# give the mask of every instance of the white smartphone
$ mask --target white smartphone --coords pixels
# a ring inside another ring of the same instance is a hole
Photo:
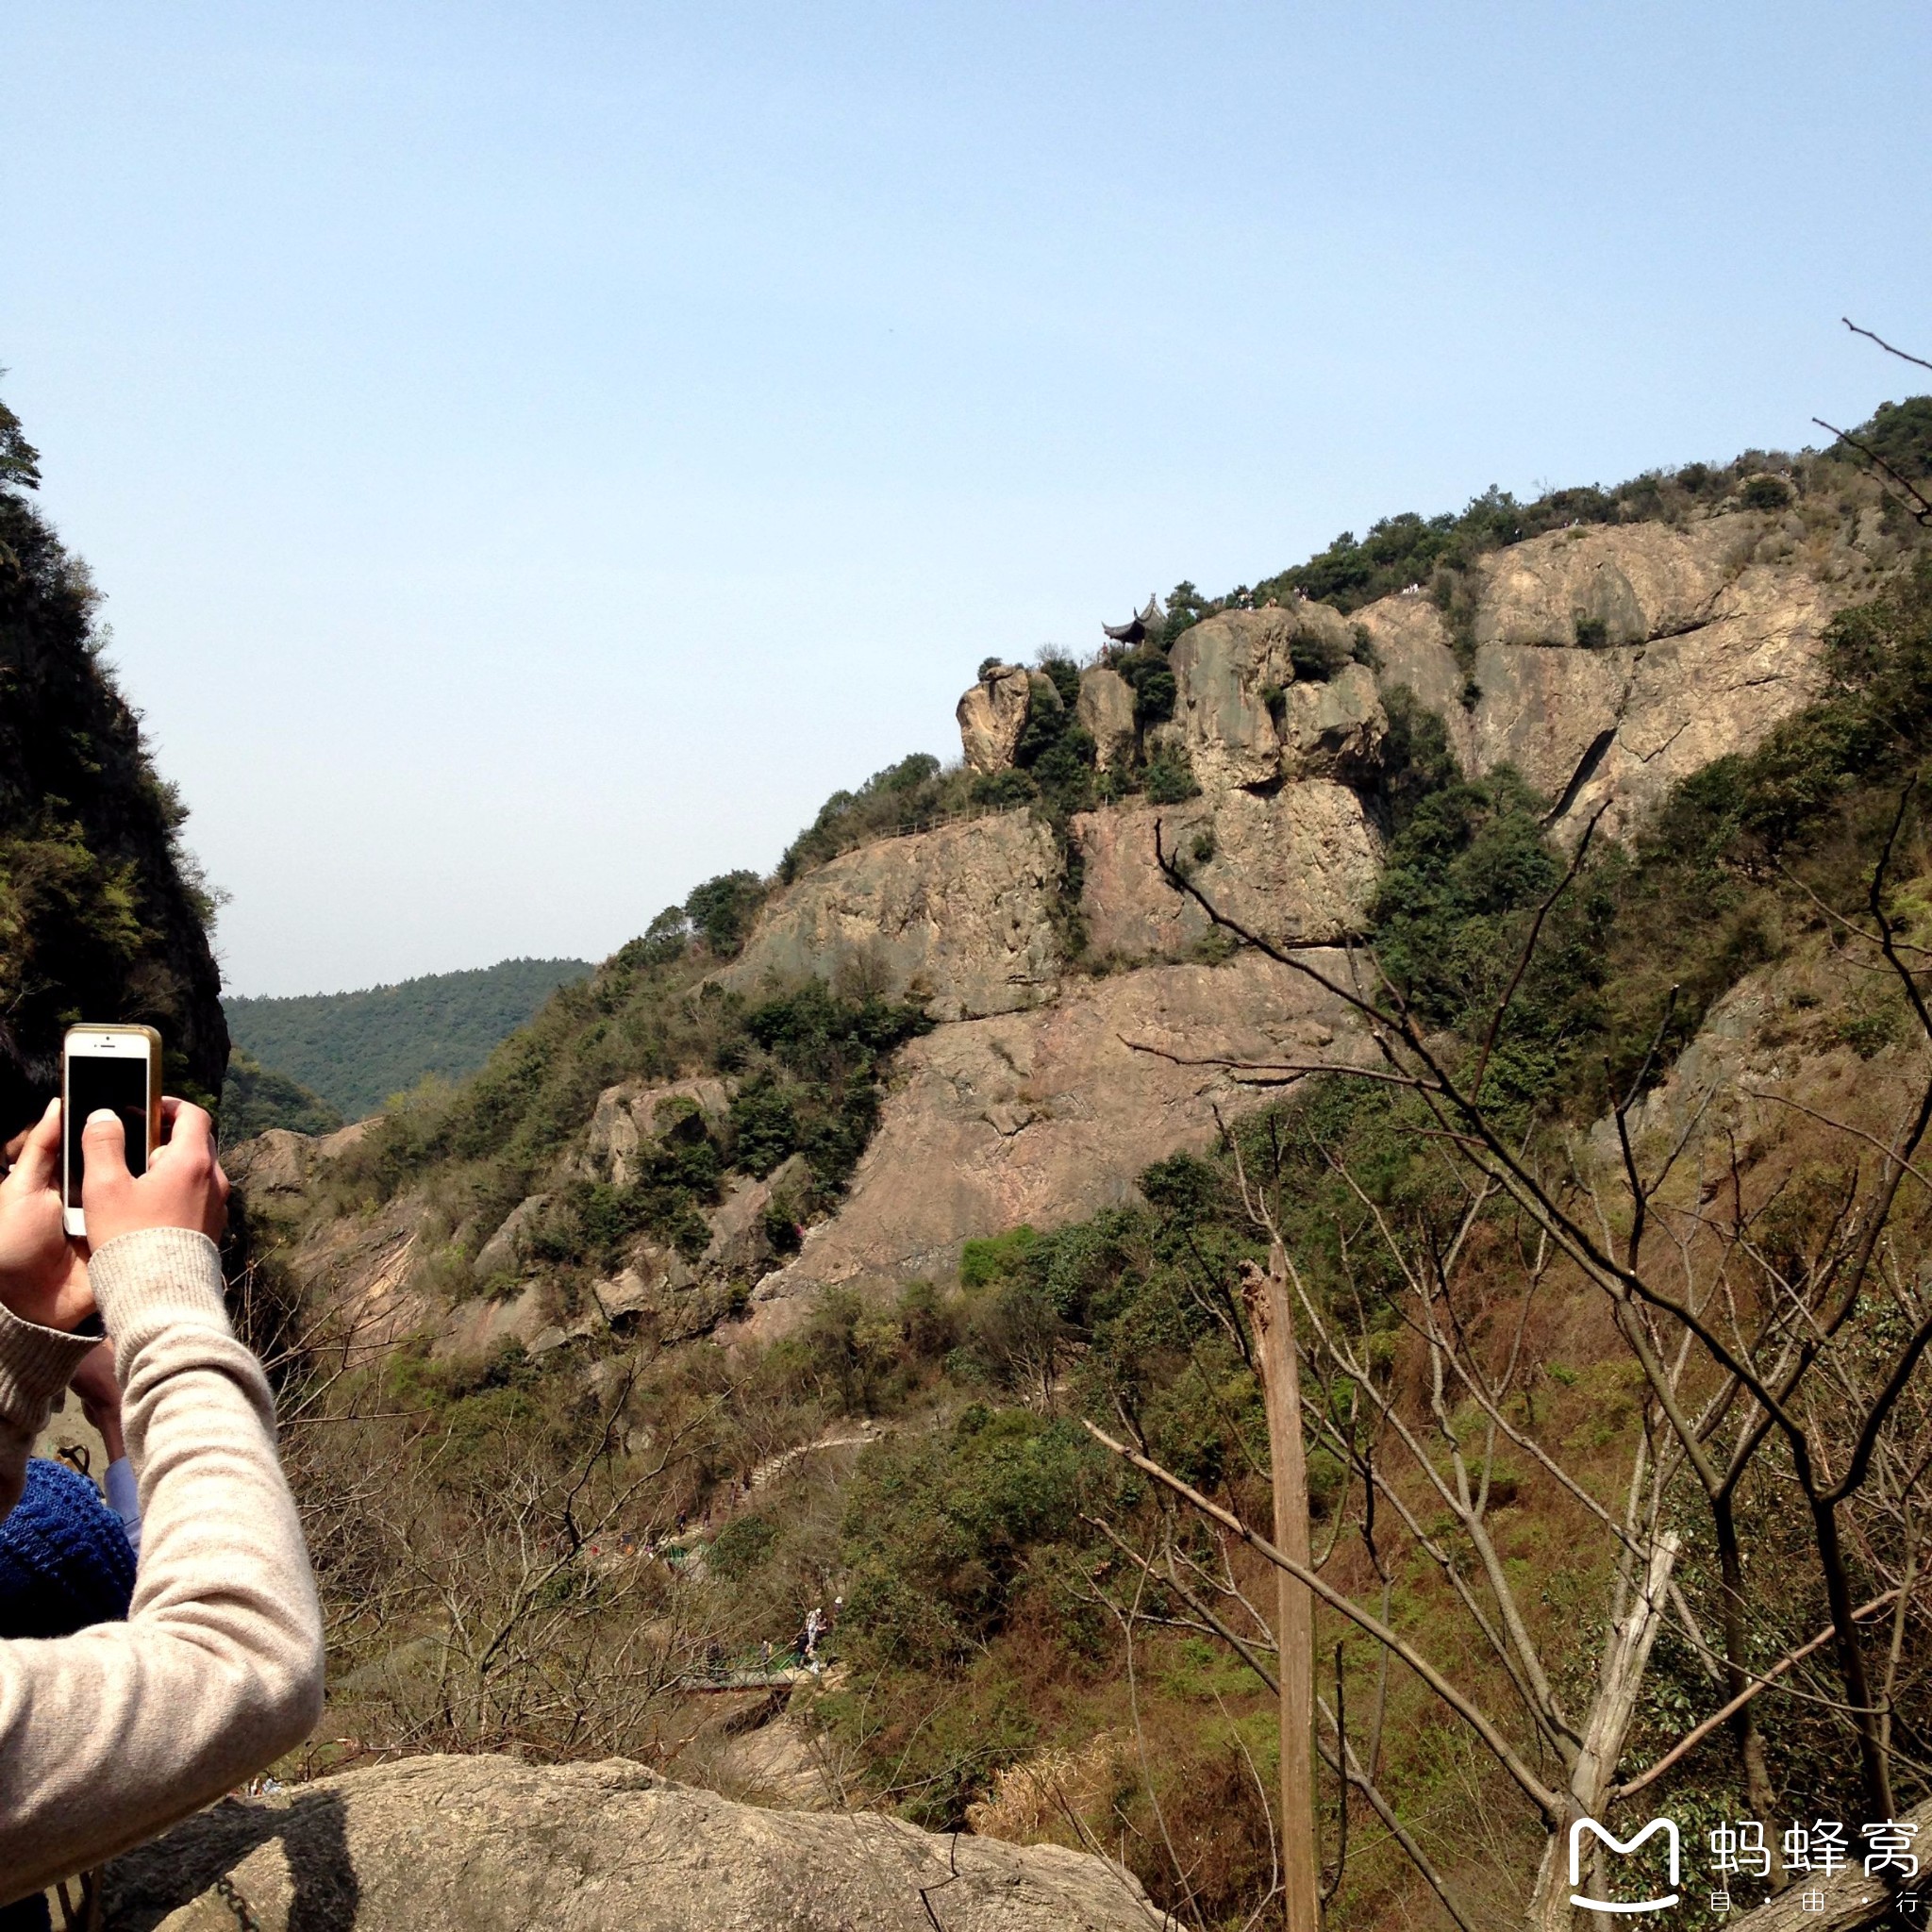
[[[69,1027],[62,1042],[62,1194],[64,1227],[68,1235],[86,1236],[82,1201],[83,1164],[82,1131],[89,1115],[105,1108],[120,1115],[124,1124],[128,1170],[139,1176],[159,1141],[161,1116],[161,1041],[157,1029],[143,1025],[112,1024]]]

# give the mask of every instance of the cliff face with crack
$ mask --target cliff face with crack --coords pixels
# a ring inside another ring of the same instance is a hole
[[[1194,788],[1165,805],[1138,792],[1057,821],[1024,808],[962,819],[848,850],[771,893],[742,951],[716,977],[748,999],[816,975],[853,994],[922,1002],[940,1025],[900,1052],[872,1141],[836,1213],[808,1228],[796,1254],[775,1252],[771,1230],[791,1191],[788,1169],[727,1186],[700,1255],[641,1240],[573,1320],[560,1316],[527,1241],[552,1189],[583,1180],[624,1186],[662,1101],[676,1094],[722,1121],[732,1103],[733,1079],[607,1090],[544,1187],[476,1239],[472,1276],[491,1294],[442,1308],[423,1291],[412,1246],[423,1211],[406,1193],[367,1224],[312,1232],[294,1259],[383,1336],[426,1325],[462,1353],[515,1339],[541,1354],[590,1327],[648,1319],[666,1340],[739,1319],[761,1334],[787,1326],[814,1288],[945,1275],[965,1241],[1026,1222],[1048,1227],[1124,1197],[1148,1163],[1213,1140],[1218,1117],[1256,1102],[1218,1061],[1357,1051],[1345,1010],[1299,974],[1250,954],[1224,959],[1203,912],[1162,876],[1156,849],[1179,861],[1226,914],[1341,973],[1368,921],[1382,857],[1379,803],[1392,709],[1411,699],[1437,716],[1466,775],[1511,766],[1549,801],[1552,832],[1569,841],[1600,817],[1600,836],[1624,837],[1674,783],[1724,754],[1745,751],[1822,691],[1821,638],[1834,612],[1857,596],[1845,561],[1805,550],[1796,520],[1744,511],[1690,523],[1573,526],[1495,552],[1472,569],[1472,600],[1452,617],[1419,591],[1384,598],[1348,616],[1309,601],[1220,612],[1184,631],[1167,658],[1174,696],[1166,717],[1137,716],[1134,689],[1111,664],[1083,671],[1076,701],[1047,676],[992,661],[958,708],[965,759],[985,784],[1015,765],[1035,724],[1078,724],[1102,772],[1161,759]],[[253,1186],[272,1188],[250,1151]]]

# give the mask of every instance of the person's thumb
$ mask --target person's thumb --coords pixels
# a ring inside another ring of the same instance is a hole
[[[81,1139],[85,1164],[83,1179],[83,1208],[88,1199],[96,1193],[128,1184],[132,1180],[126,1164],[125,1126],[120,1117],[112,1110],[102,1108],[91,1114],[84,1124]]]

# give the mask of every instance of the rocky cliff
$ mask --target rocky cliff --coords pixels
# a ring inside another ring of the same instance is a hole
[[[1199,907],[1163,877],[1156,841],[1229,918],[1287,946],[1322,949],[1337,970],[1369,924],[1394,791],[1422,720],[1437,720],[1450,758],[1471,778],[1512,767],[1545,802],[1552,835],[1627,837],[1673,785],[1724,754],[1748,751],[1823,690],[1822,636],[1835,612],[1869,592],[1892,553],[1874,512],[1742,508],[1736,498],[1679,521],[1576,524],[1480,556],[1445,590],[1411,587],[1345,612],[1295,594],[1222,608],[1160,645],[1141,621],[1085,670],[989,663],[958,706],[968,792],[941,822],[841,852],[770,892],[741,950],[712,977],[746,1002],[817,977],[851,998],[918,1002],[940,1024],[900,1051],[866,1152],[834,1212],[809,1213],[795,1254],[779,1238],[802,1190],[793,1168],[733,1178],[707,1213],[708,1237],[695,1244],[643,1238],[571,1308],[558,1299],[532,1245],[558,1188],[632,1185],[638,1147],[659,1147],[651,1109],[680,1091],[724,1132],[739,1080],[726,1070],[704,1089],[633,1080],[606,1088],[525,1199],[468,1233],[457,1274],[491,1291],[480,1303],[425,1291],[424,1268],[450,1241],[407,1190],[362,1222],[313,1222],[294,1259],[382,1335],[427,1324],[465,1353],[514,1338],[541,1354],[597,1326],[646,1320],[667,1340],[741,1315],[760,1332],[784,1325],[814,1287],[945,1275],[965,1241],[1025,1222],[1047,1227],[1124,1197],[1148,1163],[1212,1140],[1220,1118],[1252,1098],[1219,1061],[1351,1051],[1348,1023],[1291,971],[1228,950]],[[293,1198],[342,1141],[312,1153],[253,1155],[257,1192]],[[1080,787],[1056,793],[1044,775],[1084,761]]]
[[[857,851],[778,898],[740,971],[836,965],[864,954],[891,987],[939,993],[950,1024],[911,1047],[843,1210],[809,1233],[801,1255],[758,1283],[758,1302],[790,1299],[817,1283],[943,1273],[964,1239],[1079,1217],[1125,1191],[1147,1162],[1213,1137],[1217,1111],[1243,1104],[1216,1058],[1283,1058],[1347,1033],[1347,1018],[1311,999],[1307,981],[1251,955],[1222,964],[1188,963],[1208,941],[1208,918],[1160,875],[1155,832],[1220,908],[1250,928],[1293,945],[1338,947],[1364,931],[1379,864],[1378,797],[1398,690],[1441,720],[1459,765],[1473,777],[1509,764],[1549,801],[1552,830],[1572,838],[1591,819],[1621,837],[1676,782],[1724,753],[1747,751],[1821,691],[1824,627],[1870,581],[1855,557],[1818,546],[1800,522],[1741,512],[1692,524],[1577,526],[1515,545],[1484,561],[1459,633],[1421,591],[1388,596],[1346,617],[1318,603],[1224,611],[1184,631],[1169,655],[1176,691],[1172,718],[1141,729],[1142,752],[1183,756],[1200,792],[1164,807],[1133,796],[1070,821],[1084,957],[1057,955],[1043,830],[1027,839],[1020,813]],[[970,872],[1008,918],[999,947],[952,948],[941,974],[894,956],[858,922],[816,955],[791,936],[820,924],[826,896],[955,894]],[[986,772],[1008,768],[1044,682],[993,664],[958,708],[965,756]],[[1118,673],[1102,664],[1081,674],[1080,716],[1115,720],[1114,762],[1131,752]],[[976,1006],[959,997],[977,963],[1000,995]],[[1005,970],[1024,951],[1024,975]]]

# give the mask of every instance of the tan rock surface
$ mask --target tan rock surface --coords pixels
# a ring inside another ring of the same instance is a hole
[[[1282,772],[1291,778],[1367,779],[1378,762],[1388,724],[1373,672],[1361,663],[1345,663],[1328,679],[1289,684],[1283,694],[1283,718],[1278,729],[1282,746]]]
[[[1535,538],[1485,558],[1475,618],[1477,645],[1574,645],[1578,617],[1603,623],[1608,646],[1640,643],[1707,622],[1718,594],[1758,532],[1756,519],[1726,518],[1674,528],[1665,525],[1582,525]]]
[[[1026,720],[1031,692],[1029,675],[1024,668],[1001,665],[992,668],[960,698],[956,711],[966,763],[975,771],[990,774],[1011,766],[1014,747]]]
[[[548,1352],[537,1346],[555,1326],[544,1284],[534,1280],[511,1296],[501,1298],[474,1297],[457,1304],[439,1325],[431,1352],[439,1357],[468,1360],[488,1358],[508,1342],[521,1343],[530,1353]],[[564,1340],[564,1330],[556,1329],[557,1341]]]
[[[921,1897],[931,1900],[948,1932],[1149,1932],[1159,1924],[1134,1879],[1110,1862],[1054,1846],[1016,1847],[992,1840],[934,1836],[885,1815],[764,1811],[674,1783],[625,1759],[539,1769],[496,1757],[414,1758],[327,1778],[266,1800],[219,1805],[109,1867],[106,1921],[113,1932],[235,1932],[236,1915],[212,1887],[225,1876],[263,1932],[904,1932],[931,1924]]]
[[[633,1245],[625,1265],[615,1277],[592,1283],[591,1296],[605,1325],[621,1332],[641,1324],[662,1344],[707,1333],[732,1305],[730,1283],[715,1273],[700,1272],[676,1252],[645,1239]]]
[[[318,1171],[359,1143],[380,1116],[347,1124],[325,1136],[313,1137],[280,1128],[265,1130],[261,1135],[223,1147],[221,1158],[230,1180],[256,1200],[299,1195]]]
[[[1719,757],[1754,750],[1779,722],[1823,694],[1822,636],[1844,597],[1797,572],[1753,565],[1724,589],[1712,621],[1699,629],[1653,642],[1634,657],[1616,736],[1596,773],[1578,793],[1563,824],[1576,828],[1601,805],[1610,804],[1604,828],[1620,836],[1673,786]]]
[[[752,993],[766,982],[850,976],[892,997],[924,997],[937,1019],[953,1020],[1024,1008],[1053,998],[1060,967],[1052,922],[1060,863],[1050,831],[1024,810],[974,819],[877,843],[842,855],[801,878],[770,903],[744,952],[720,976],[725,984]]]
[[[434,1331],[441,1311],[410,1285],[426,1208],[419,1193],[401,1193],[368,1215],[345,1215],[324,1223],[284,1257],[307,1290],[339,1316],[352,1341],[361,1346],[384,1347],[410,1335]]]
[[[1134,1178],[1150,1162],[1214,1140],[1216,1106],[1237,1111],[1258,1101],[1219,1067],[1182,1064],[1128,1047],[1130,1040],[1188,1058],[1304,1057],[1335,1041],[1339,1051],[1357,1051],[1345,1009],[1291,969],[1248,954],[1217,967],[1174,964],[1099,980],[1073,981],[1053,1008],[950,1026],[911,1043],[901,1055],[898,1078],[840,1216],[809,1231],[801,1256],[757,1289],[752,1331],[777,1333],[790,1320],[778,1305],[821,1284],[941,1275],[956,1263],[959,1243],[1027,1222],[1043,1228],[1076,1220],[1131,1196]],[[1330,974],[1346,970],[1341,954],[1322,950],[1309,958]]]
[[[1441,613],[1424,594],[1401,593],[1367,606],[1354,617],[1368,632],[1380,665],[1375,674],[1379,689],[1384,694],[1397,685],[1407,686],[1424,706],[1444,720],[1452,746],[1466,772],[1474,771],[1474,722],[1462,700],[1465,674],[1452,648]]]
[[[1560,799],[1587,752],[1604,732],[1614,732],[1619,723],[1637,653],[1629,647],[1593,651],[1572,648],[1526,648],[1491,645],[1478,649],[1475,676],[1483,694],[1474,713],[1473,733],[1476,769],[1487,774],[1505,764],[1512,765],[1533,789],[1554,803]]]
[[[317,1140],[289,1129],[274,1128],[222,1151],[223,1165],[232,1183],[244,1189],[250,1196],[258,1199],[278,1195],[298,1195],[304,1190],[316,1161]]]
[[[1224,612],[1190,628],[1175,643],[1169,657],[1177,690],[1172,734],[1190,758],[1196,779],[1207,791],[1268,782],[1281,771],[1279,740],[1263,693],[1270,687],[1289,683],[1288,648],[1291,633],[1288,614],[1278,609]]]
[[[1135,699],[1133,690],[1116,671],[1096,664],[1081,672],[1079,694],[1075,708],[1076,723],[1092,736],[1095,743],[1095,765],[1106,772],[1129,762],[1136,744]]]
[[[1291,691],[1296,680],[1290,649],[1298,640],[1320,643],[1341,667],[1337,676],[1346,681],[1353,637],[1351,622],[1326,605],[1299,600],[1288,606],[1222,612],[1185,631],[1169,655],[1177,688],[1174,720],[1162,734],[1186,751],[1204,791],[1270,783],[1278,776],[1298,774],[1296,754],[1308,748],[1300,738],[1291,739],[1288,759],[1269,705],[1269,692],[1282,692],[1292,715],[1297,704],[1316,709],[1324,703],[1347,705],[1346,697],[1320,698],[1320,682],[1309,679],[1307,697]],[[1373,680],[1365,676],[1359,687],[1348,684],[1366,718],[1376,710]]]
[[[1156,863],[1155,827],[1160,824],[1166,851],[1190,861],[1204,836],[1211,841],[1212,857],[1192,866],[1199,887],[1229,916],[1268,936],[1295,942],[1332,942],[1363,931],[1381,854],[1356,793],[1325,779],[1288,783],[1270,798],[1237,790],[1168,807],[1141,807],[1079,815],[1074,832],[1084,860],[1081,909],[1092,953],[1133,960],[1179,958],[1209,927],[1197,904],[1170,888]]]
[[[1357,614],[1378,655],[1380,690],[1405,683],[1443,720],[1457,755],[1473,774],[1510,763],[1555,806],[1570,796],[1557,829],[1572,836],[1605,805],[1604,832],[1620,837],[1674,784],[1718,757],[1754,749],[1778,722],[1820,694],[1820,640],[1833,614],[1861,590],[1821,582],[1794,563],[1738,563],[1761,520],[1729,516],[1677,531],[1658,525],[1581,528],[1534,540],[1491,558],[1477,612],[1476,704],[1473,711],[1461,703],[1463,677],[1441,617],[1426,596],[1386,597]],[[1609,644],[1586,650],[1571,643],[1575,612],[1604,617]]]
[[[606,1180],[616,1186],[629,1185],[640,1146],[658,1139],[665,1124],[658,1113],[665,1102],[683,1100],[695,1104],[709,1122],[722,1122],[730,1108],[730,1092],[723,1079],[700,1077],[667,1083],[625,1082],[601,1091],[588,1131],[579,1168],[583,1177]]]
[[[478,1250],[473,1267],[474,1277],[480,1283],[499,1274],[514,1274],[522,1265],[524,1239],[551,1199],[548,1191],[531,1194],[516,1206]]]

